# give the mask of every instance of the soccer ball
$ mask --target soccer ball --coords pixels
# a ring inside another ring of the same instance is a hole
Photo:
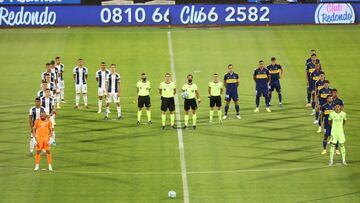
[[[168,196],[171,200],[172,199],[176,198],[176,192],[172,190],[168,192]]]
[[[184,93],[183,91],[181,95],[183,99],[186,99],[188,97],[188,93],[185,91]]]

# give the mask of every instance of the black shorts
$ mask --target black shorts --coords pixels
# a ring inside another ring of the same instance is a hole
[[[144,106],[148,108],[151,106],[150,98],[149,94],[148,96],[138,96],[138,108],[143,108]]]
[[[221,98],[221,96],[210,96],[210,107],[214,107],[216,104],[216,107],[221,107],[222,103]]]
[[[191,108],[192,110],[196,110],[197,108],[197,103],[195,98],[191,99],[185,99],[184,102],[184,110],[187,111]]]
[[[173,111],[175,111],[175,104],[174,97],[168,98],[161,97],[161,111],[165,111],[164,112],[168,110],[172,112]]]

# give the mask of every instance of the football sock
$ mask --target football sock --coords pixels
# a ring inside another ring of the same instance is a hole
[[[189,115],[184,115],[184,118],[185,126],[188,126]]]
[[[40,163],[40,153],[36,153],[35,158],[35,163],[38,164]]]
[[[326,150],[327,143],[327,139],[323,139],[323,149]]]
[[[237,115],[241,114],[239,113],[240,109],[239,105],[235,105],[235,107]]]
[[[282,103],[282,94],[280,93],[278,93],[279,103]]]
[[[196,124],[197,119],[197,115],[195,114],[193,114],[192,117],[193,122],[193,126],[197,125]]]
[[[110,110],[110,107],[106,107],[106,116],[107,118]]]
[[[223,111],[219,110],[218,110],[217,114],[218,112],[218,118],[220,122],[222,118],[222,112]]]
[[[141,117],[142,113],[141,109],[140,111],[139,109],[137,112],[137,121],[140,122]]]
[[[89,105],[88,104],[88,99],[87,94],[83,94],[83,97],[85,106]]]
[[[330,161],[333,161],[334,154],[335,150],[335,148],[334,144],[331,144],[330,151]]]
[[[346,152],[344,144],[340,144],[340,151],[342,156],[342,160],[345,161],[345,154]]]
[[[209,119],[211,123],[213,121],[213,117],[214,111],[212,110],[210,110],[209,115]]]
[[[225,105],[225,113],[224,113],[226,117],[227,113],[228,115],[229,105]]]
[[[148,121],[151,121],[151,111],[149,110],[146,111]]]
[[[173,126],[175,121],[175,116],[176,115],[172,114],[170,115],[171,125],[172,126]]]
[[[102,99],[100,100],[99,98],[98,103],[98,111],[101,111],[102,109]]]
[[[121,106],[119,106],[118,108],[117,106],[118,117],[121,117],[122,112],[121,111]]]
[[[310,94],[307,90],[308,94],[307,92],[307,103],[310,103],[311,101],[311,92]]]
[[[51,164],[52,162],[52,157],[50,153],[47,153],[47,160],[48,164]]]
[[[165,126],[166,118],[166,114],[162,114],[161,119],[162,117],[162,126]]]
[[[80,95],[78,94],[76,94],[76,106],[79,106]]]
[[[256,108],[260,107],[259,106],[260,98],[259,96],[256,96]]]

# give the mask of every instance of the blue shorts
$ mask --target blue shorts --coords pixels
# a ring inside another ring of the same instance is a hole
[[[270,84],[270,92],[274,91],[275,89],[279,94],[281,92],[281,88],[280,81],[278,80],[274,81],[273,80]]]
[[[324,128],[324,136],[328,137],[331,136],[331,126],[327,125],[325,125]]]
[[[269,92],[268,87],[264,87],[260,88],[256,88],[256,97],[261,97],[262,96],[267,97]]]
[[[233,100],[234,101],[238,101],[239,97],[238,99],[238,94],[237,89],[236,91],[226,92],[225,101],[229,102],[229,101]]]

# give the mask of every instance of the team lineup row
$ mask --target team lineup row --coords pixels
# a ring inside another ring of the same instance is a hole
[[[60,61],[60,57],[56,57],[54,61],[46,64],[46,71],[41,75],[42,81],[41,90],[38,91],[36,100],[35,107],[31,108],[29,114],[29,123],[32,130],[30,144],[30,152],[36,145],[37,157],[41,150],[45,150],[50,157],[49,170],[51,167],[50,145],[55,145],[55,132],[54,128],[55,122],[56,109],[60,109],[60,103],[65,102],[64,97],[64,90],[65,86],[63,78],[64,66]],[[314,50],[312,50],[311,56],[306,62],[306,74],[308,85],[307,89],[308,93],[308,104],[305,106],[313,106],[313,111],[316,116],[316,120],[319,125],[318,133],[323,127],[325,132],[323,141],[324,149],[321,154],[326,154],[326,144],[331,141],[331,120],[330,115],[334,108],[338,103],[341,107],[341,113],[343,108],[343,103],[337,96],[337,89],[329,89],[329,81],[325,80],[325,74],[321,69],[320,59],[318,59]],[[228,117],[229,105],[232,99],[235,105],[237,119],[241,119],[238,98],[239,75],[235,73],[233,65],[229,64],[227,68],[229,72],[224,75],[223,82],[221,82],[219,74],[213,74],[213,81],[209,82],[208,89],[208,95],[210,102],[209,122],[212,123],[213,119],[214,110],[217,110],[218,118],[220,123]],[[254,112],[259,112],[259,105],[261,95],[265,98],[266,111],[271,112],[270,108],[271,94],[275,89],[278,94],[280,108],[282,105],[282,100],[280,80],[283,73],[283,69],[280,65],[276,63],[276,59],[273,57],[269,66],[265,67],[264,61],[260,60],[258,66],[254,71],[253,76],[256,86],[256,97],[255,101],[256,105]],[[117,115],[118,119],[122,119],[120,102],[121,90],[121,80],[120,76],[116,71],[116,64],[111,64],[108,71],[105,62],[101,62],[100,69],[96,73],[96,80],[98,84],[98,113],[102,113],[103,99],[106,98],[105,120],[109,118],[110,108],[110,103],[113,102],[117,105]],[[176,129],[175,122],[175,106],[176,84],[172,81],[170,73],[166,73],[164,81],[160,83],[158,90],[161,97],[162,125],[162,129],[165,129],[166,117],[166,112],[170,111],[170,124],[172,128]],[[192,128],[196,130],[196,122],[197,118],[196,113],[198,105],[201,101],[197,85],[193,81],[193,77],[190,73],[187,77],[187,83],[182,86],[181,95],[184,100],[184,109],[185,111],[183,128],[188,128],[190,109],[192,116]],[[148,123],[151,124],[151,108],[150,92],[151,86],[146,74],[142,72],[141,79],[136,85],[138,97],[138,101],[137,124],[140,124],[141,115],[145,107]],[[88,69],[84,66],[84,60],[78,59],[78,64],[73,70],[73,76],[75,83],[76,96],[75,101],[75,108],[78,109],[81,95],[83,96],[84,104],[85,108],[88,108],[87,89]],[[51,129],[47,132],[49,136],[46,142],[40,140],[43,146],[39,146],[39,142],[36,131],[37,127],[36,122],[38,120],[51,123]],[[222,104],[221,97],[224,87],[226,90],[224,114],[223,118],[221,108]],[[340,147],[344,152],[340,152],[343,156],[343,163],[345,163],[345,149],[343,146],[345,139],[341,140]],[[43,120],[41,117],[43,110],[48,119]],[[337,139],[334,145],[334,150],[336,145],[336,150],[340,139]],[[36,167],[38,169],[38,162],[36,158]],[[332,145],[329,151],[332,152]],[[338,150],[335,151],[340,154]]]

